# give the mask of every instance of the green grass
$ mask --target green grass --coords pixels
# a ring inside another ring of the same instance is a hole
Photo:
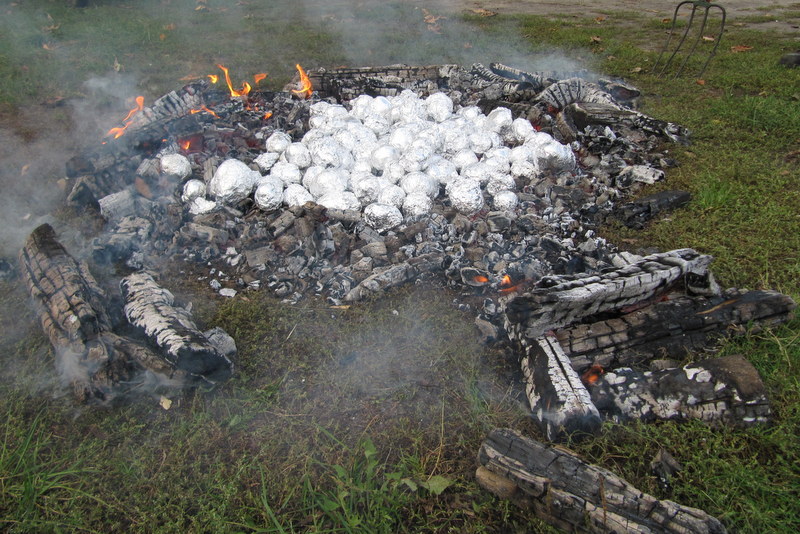
[[[110,409],[75,407],[58,385],[47,343],[26,307],[24,291],[13,283],[0,283],[2,342],[2,411],[6,422],[0,454],[0,522],[9,532],[122,531],[145,532],[550,532],[534,518],[478,488],[473,477],[476,451],[489,429],[507,425],[537,435],[528,420],[515,355],[480,346],[469,315],[453,310],[450,294],[412,286],[350,309],[334,309],[316,300],[289,308],[259,293],[224,302],[197,302],[196,314],[204,324],[222,326],[238,341],[237,375],[219,391],[179,394],[168,411],[159,407],[157,398],[144,398]],[[122,106],[113,97],[83,85],[88,78],[128,83],[127,92],[154,98],[183,84],[179,79],[214,72],[216,62],[230,66],[235,81],[268,70],[268,87],[278,88],[292,75],[296,61],[309,67],[393,62],[498,60],[528,68],[564,55],[576,66],[626,78],[643,90],[645,113],[688,126],[694,133],[691,146],[663,146],[681,165],[667,172],[667,182],[645,189],[684,188],[695,196],[689,206],[637,233],[620,227],[604,229],[605,236],[632,249],[692,247],[715,256],[713,270],[724,286],[775,288],[800,298],[800,166],[792,154],[800,149],[800,107],[797,102],[797,72],[776,66],[779,56],[796,45],[782,37],[730,27],[701,85],[691,75],[675,80],[655,77],[651,71],[664,37],[662,20],[633,13],[611,13],[603,22],[504,16],[443,19],[440,35],[428,29],[414,6],[376,3],[351,13],[330,9],[300,14],[287,11],[285,3],[208,2],[210,12],[196,11],[197,1],[97,2],[87,10],[68,9],[62,0],[1,3],[0,64],[0,119],[12,130],[21,105],[63,99]],[[800,530],[800,336],[799,320],[773,331],[750,334],[725,346],[722,354],[744,353],[760,372],[772,401],[774,423],[753,429],[710,428],[700,424],[607,425],[599,437],[572,445],[588,459],[615,470],[646,492],[708,510],[736,532],[795,532]],[[647,465],[659,448],[666,448],[684,467],[666,490],[658,486]],[[753,47],[746,52],[732,53],[734,44]]]

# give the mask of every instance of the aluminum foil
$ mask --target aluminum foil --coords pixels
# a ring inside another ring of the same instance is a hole
[[[571,148],[567,145],[563,145],[554,139],[551,138],[550,142],[544,143],[539,146],[536,152],[539,167],[549,169],[555,172],[573,170],[576,166],[576,158]]]
[[[308,202],[314,201],[314,198],[306,188],[299,184],[288,184],[283,192],[283,201],[288,207],[297,206],[301,206]]]
[[[193,179],[188,181],[184,184],[181,199],[184,203],[188,203],[197,198],[205,197],[206,191],[206,185],[202,180]]]
[[[318,199],[321,197],[331,193],[342,193],[348,189],[349,181],[349,176],[344,170],[334,168],[330,169],[324,169],[320,172],[303,178],[303,184],[314,197]]]
[[[459,152],[452,157],[451,161],[459,171],[468,166],[474,163],[478,163],[478,158],[474,152],[470,149],[466,149]]]
[[[447,185],[447,193],[452,204],[455,209],[464,214],[471,214],[476,212],[483,208],[484,204],[483,196],[480,185],[477,181],[466,178],[460,178]]]
[[[283,153],[293,141],[287,133],[280,131],[276,131],[266,139],[266,150],[269,152]]]
[[[435,121],[440,123],[446,120],[452,115],[454,106],[451,98],[443,93],[434,93],[428,97],[425,101],[428,116]]]
[[[227,204],[235,204],[247,198],[252,192],[255,186],[256,181],[260,179],[260,174],[252,170],[244,163],[235,159],[228,159],[221,164],[208,184],[208,192],[219,202]]]
[[[403,201],[402,210],[405,216],[414,216],[426,214],[431,212],[433,206],[433,202],[431,198],[423,193],[419,192],[415,192],[407,195]]]
[[[401,187],[391,184],[380,190],[377,200],[377,204],[384,204],[393,206],[399,209],[402,207],[406,194]]]
[[[379,232],[382,232],[393,228],[402,223],[403,217],[400,211],[397,207],[389,205],[375,203],[367,206],[364,210],[364,222]]]
[[[334,191],[329,193],[328,193],[317,199],[317,203],[330,209],[349,210],[361,210],[361,204],[355,195],[355,194],[349,191]]]
[[[270,176],[280,180],[285,184],[296,183],[301,183],[302,173],[298,166],[292,163],[277,161],[272,167],[269,173]]]
[[[401,156],[400,161],[406,171],[411,172],[417,172],[422,170],[426,160],[433,155],[433,150],[426,144],[424,142],[414,141]]]
[[[486,192],[493,196],[495,196],[502,191],[512,191],[516,188],[516,184],[512,176],[505,174],[494,174],[486,185]]]
[[[262,179],[256,188],[254,195],[254,199],[257,206],[261,209],[267,211],[271,211],[277,209],[282,205],[283,201],[284,181],[269,176]]]
[[[182,180],[190,176],[192,173],[191,165],[189,161],[185,156],[178,154],[171,154],[160,157],[162,174],[165,174],[175,176]]]
[[[511,140],[517,143],[523,143],[528,139],[532,137],[536,134],[536,131],[528,119],[518,118],[513,120],[510,131]]]
[[[412,172],[403,177],[400,181],[399,185],[404,190],[407,195],[411,195],[417,193],[424,195],[433,200],[439,194],[439,182],[427,174],[420,172]]]
[[[384,178],[375,177],[369,174],[369,177],[354,181],[351,177],[352,187],[353,191],[362,205],[366,205],[377,202],[379,194],[382,190],[393,185]]]
[[[189,205],[189,213],[193,215],[200,215],[211,212],[217,207],[217,203],[213,201],[208,200],[202,197],[194,198]]]
[[[511,128],[513,121],[513,117],[511,111],[506,108],[499,107],[493,110],[487,115],[486,124],[487,129],[501,135]]]
[[[518,196],[512,191],[500,191],[492,198],[492,204],[495,210],[502,211],[513,211],[516,207],[518,203]]]
[[[489,133],[484,131],[476,131],[468,135],[469,145],[473,152],[479,155],[483,155],[493,147],[493,140]]]
[[[371,161],[373,169],[377,171],[383,171],[390,162],[398,161],[400,154],[395,148],[387,144],[383,144],[374,149],[371,155]]]
[[[260,154],[254,159],[254,163],[264,172],[268,172],[275,163],[280,159],[281,155],[276,152],[265,152]]]
[[[312,157],[312,164],[326,167],[339,167],[349,159],[352,161],[352,155],[339,143],[332,137],[326,136],[311,142],[307,145]]]
[[[391,161],[386,167],[382,173],[381,176],[386,179],[389,183],[396,184],[407,174],[407,172],[401,162],[399,161]]]
[[[492,168],[480,161],[475,161],[477,162],[468,165],[461,169],[460,175],[464,178],[468,178],[479,182],[482,186],[488,183],[493,174]]]
[[[307,147],[303,144],[298,142],[297,143],[293,143],[288,146],[283,155],[287,162],[295,165],[300,169],[304,169],[308,167],[312,164],[312,159],[311,154]]]
[[[439,184],[445,185],[459,176],[456,166],[450,161],[439,155],[434,155],[426,161],[424,168],[426,174],[438,181]]]

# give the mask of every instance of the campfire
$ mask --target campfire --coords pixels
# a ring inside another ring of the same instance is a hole
[[[161,389],[221,384],[234,372],[235,342],[223,331],[199,332],[187,310],[174,305],[172,294],[159,283],[159,275],[179,261],[207,277],[209,290],[230,298],[243,291],[269,291],[289,305],[314,294],[334,306],[353,303],[403,284],[422,282],[450,287],[460,293],[459,307],[470,311],[487,342],[507,343],[519,353],[533,417],[549,440],[596,432],[603,420],[701,419],[716,423],[755,424],[769,419],[769,405],[756,373],[743,358],[716,359],[680,366],[679,359],[749,325],[770,325],[787,320],[796,304],[777,292],[720,289],[709,270],[711,258],[688,249],[641,256],[619,251],[596,234],[598,226],[612,219],[633,227],[689,201],[686,193],[669,191],[631,201],[642,186],[661,180],[670,164],[669,143],[686,143],[690,133],[678,125],[654,119],[635,110],[640,92],[619,80],[589,79],[588,73],[525,72],[500,64],[478,64],[305,70],[297,64],[298,79],[280,92],[259,91],[264,72],[235,89],[227,69],[170,93],[146,107],[142,97],[101,144],[67,162],[70,205],[101,216],[107,230],[92,242],[90,268],[70,255],[47,225],[34,231],[20,256],[30,293],[42,304],[42,323],[79,398],[107,402],[124,394],[133,382]],[[113,322],[118,290],[129,325],[123,328]],[[98,267],[108,278],[97,282],[91,267]]]

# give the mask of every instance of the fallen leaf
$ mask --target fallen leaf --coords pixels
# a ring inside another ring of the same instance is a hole
[[[424,482],[420,482],[418,485],[426,489],[435,495],[441,495],[449,486],[453,484],[453,480],[447,478],[440,475],[435,475]]]
[[[163,26],[163,29],[167,31],[171,31],[176,29],[176,25],[173,23]]]
[[[497,15],[497,12],[490,11],[482,8],[476,8],[470,10],[471,12],[480,16],[487,17],[491,17]]]
[[[42,30],[50,32],[56,30],[60,28],[60,24],[54,24],[52,25],[43,27]]]
[[[703,36],[702,39],[704,41],[709,42],[713,42],[717,39],[715,37],[709,36]]]
[[[638,73],[642,71],[644,69],[641,67],[635,67],[629,71],[632,73]]]
[[[593,36],[590,38],[590,42],[594,43],[598,43],[602,42],[602,39],[598,36]]]
[[[51,51],[55,50],[57,47],[56,45],[52,45],[48,43],[43,43],[42,48],[46,50]]]
[[[25,164],[21,169],[20,176],[25,176],[30,167],[30,164]]]
[[[115,72],[120,72],[125,69],[124,68],[123,65],[119,63],[116,57],[114,59],[113,68]]]
[[[602,16],[599,16],[594,19],[595,23],[600,24],[606,20],[608,19],[606,18],[608,17],[600,15]]]
[[[706,83],[704,79],[699,79],[695,82],[699,85],[704,86]]]
[[[670,18],[663,18],[661,21],[661,22],[667,24],[665,23],[669,23],[673,20]]]
[[[738,53],[748,51],[753,49],[753,47],[752,46],[740,45],[735,45],[730,47],[731,52],[736,53]]]
[[[170,409],[172,404],[172,400],[162,395],[160,398],[159,403],[161,407],[165,410],[169,410]]]
[[[471,43],[467,42],[466,41],[463,45],[463,48],[466,49],[470,49],[474,46]]]
[[[162,33],[160,35],[159,33],[159,38],[162,42],[163,41],[166,39],[166,34]]]

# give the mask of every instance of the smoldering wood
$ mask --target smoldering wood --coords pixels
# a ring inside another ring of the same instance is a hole
[[[707,423],[740,425],[744,426],[768,422],[771,413],[766,391],[757,371],[743,356],[737,355],[706,360],[676,368],[656,372],[646,371],[642,372],[627,368],[616,369],[598,376],[596,382],[588,387],[593,402],[604,418],[618,422],[668,420],[683,421],[696,418]]]
[[[533,418],[549,441],[561,441],[571,436],[580,437],[597,433],[601,425],[600,415],[593,403],[589,393],[556,339],[551,336],[542,336],[524,344],[525,354],[522,359],[521,364],[526,384],[526,391]]]
[[[689,354],[709,349],[721,340],[748,329],[758,330],[791,320],[796,304],[792,298],[775,291],[743,291],[731,289],[716,297],[692,296],[675,293],[666,295],[664,299],[610,318],[572,325],[556,331],[557,338],[570,358],[574,367],[581,372],[593,364],[608,368],[635,366],[656,358],[683,358]]]
[[[686,205],[691,199],[691,194],[685,191],[669,190],[649,195],[621,205],[613,210],[611,218],[619,221],[629,228],[643,229],[646,224],[655,218],[661,216]]]
[[[402,285],[425,274],[441,270],[445,255],[437,253],[431,253],[412,258],[402,263],[382,268],[375,269],[373,273],[347,293],[345,300],[349,302],[359,301],[372,295],[378,294],[388,289]]]
[[[130,323],[139,328],[161,349],[167,361],[176,368],[214,383],[226,380],[232,373],[234,364],[224,355],[219,353],[215,346],[198,330],[189,312],[182,308],[174,306],[174,297],[171,292],[159,286],[149,273],[141,272],[132,274],[122,279],[120,285],[125,302],[124,312]]]
[[[40,322],[54,349],[58,371],[71,386],[78,401],[110,402],[118,395],[141,381],[143,370],[159,375],[169,374],[161,359],[141,343],[113,333],[106,295],[85,264],[75,260],[57,240],[53,228],[46,224],[35,229],[30,235],[20,253],[21,272],[29,292],[36,303]]]
[[[693,275],[700,280],[708,279],[708,266],[713,258],[698,253],[691,249],[680,249],[674,251],[646,256],[639,262],[606,272],[592,275],[586,274],[545,277],[537,283],[537,287],[528,293],[514,297],[505,303],[506,326],[509,334],[518,339],[525,338],[536,339],[549,330],[564,327],[596,314],[620,309],[645,300],[664,290],[684,276]]]
[[[599,533],[625,532],[632,533],[648,533],[657,532],[674,533],[721,534],[727,531],[720,521],[701,510],[666,500],[662,500],[643,492],[609,470],[586,462],[565,448],[543,444],[509,429],[494,429],[484,441],[478,453],[477,481],[486,489],[522,508],[534,511],[539,518],[556,527],[568,531]]]

